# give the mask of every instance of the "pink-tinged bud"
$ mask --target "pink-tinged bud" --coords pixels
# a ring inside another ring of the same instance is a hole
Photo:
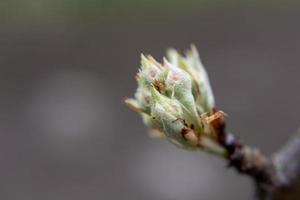
[[[164,57],[163,64],[158,63],[153,57],[141,55],[141,67],[137,75],[138,87],[135,94],[135,98],[126,100],[127,105],[133,110],[140,113],[146,126],[168,140],[172,143],[179,147],[190,150],[204,149],[214,152],[222,153],[222,148],[218,146],[218,142],[216,139],[216,134],[212,124],[218,113],[213,116],[214,104],[214,99],[207,74],[199,58],[197,50],[192,45],[191,50],[187,51],[186,56],[180,55],[177,51],[172,49],[168,51],[168,60]]]

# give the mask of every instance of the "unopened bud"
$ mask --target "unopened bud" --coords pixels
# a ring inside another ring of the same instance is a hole
[[[140,113],[146,126],[158,133],[174,144],[182,148],[194,150],[203,148],[213,152],[220,152],[221,147],[218,144],[216,133],[212,124],[215,119],[223,116],[223,112],[214,112],[214,99],[207,74],[200,60],[196,49],[193,45],[190,50],[187,51],[185,56],[180,55],[176,50],[170,49],[168,52],[168,60],[164,58],[163,65],[156,61],[153,57],[141,55],[141,67],[137,75],[138,88],[137,88],[134,99],[127,99],[126,104],[133,110]]]

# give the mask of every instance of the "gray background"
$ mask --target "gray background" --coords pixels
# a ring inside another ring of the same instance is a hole
[[[298,90],[300,83],[299,74],[300,30],[299,21],[300,17],[299,6],[295,4],[288,6],[284,4],[259,6],[249,4],[236,6],[209,6],[201,9],[193,8],[166,14],[161,9],[157,15],[155,9],[137,14],[133,11],[123,15],[113,9],[109,15],[100,13],[85,19],[74,9],[72,15],[62,15],[48,11],[45,16],[42,9],[36,5],[47,7],[49,1],[30,1],[36,12],[28,17],[31,12],[20,14],[23,5],[15,5],[19,10],[13,11],[14,5],[2,15],[0,29],[0,197],[4,200],[97,200],[102,199],[155,200],[175,200],[252,199],[252,183],[250,179],[238,176],[234,170],[225,168],[226,162],[202,153],[185,152],[164,141],[149,138],[139,116],[125,107],[123,99],[132,96],[136,87],[134,76],[139,66],[139,57],[141,52],[150,53],[160,61],[166,49],[171,46],[181,50],[188,48],[191,43],[196,44],[209,74],[216,98],[218,107],[227,113],[228,128],[249,144],[256,146],[268,155],[279,148],[298,128],[300,108],[298,104],[300,97]],[[59,11],[61,5],[53,5]]]

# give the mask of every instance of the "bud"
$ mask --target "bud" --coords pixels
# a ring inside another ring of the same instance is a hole
[[[185,126],[185,123],[179,118],[182,113],[178,112],[177,108],[169,110],[175,105],[178,106],[174,101],[171,105],[166,105],[166,103],[163,105],[158,102],[156,102],[153,106],[151,114],[152,115],[154,120],[156,120],[161,124],[162,128],[167,140],[168,140],[172,143],[181,148],[188,149],[192,149],[197,148],[197,143],[192,143],[191,140],[184,137],[186,130],[190,130]],[[168,110],[170,111],[172,112],[168,112]],[[196,135],[193,136],[197,137]],[[179,115],[176,114],[181,114]]]
[[[184,113],[182,109],[182,106],[178,100],[169,98],[161,94],[153,86],[151,89],[153,101],[151,112],[151,116],[160,123],[161,127],[160,131],[163,131],[167,139],[178,147],[186,149],[192,149],[196,148],[198,144],[198,140],[197,136],[192,129],[188,127],[184,120]]]
[[[126,99],[126,104],[135,111],[141,114],[144,122],[154,132],[161,137],[165,138],[172,143],[179,147],[190,150],[202,149],[213,152],[222,154],[222,148],[218,143],[215,130],[211,123],[218,115],[214,115],[214,100],[207,74],[200,60],[196,49],[193,45],[190,50],[187,51],[185,56],[180,55],[177,51],[172,49],[168,50],[168,61],[165,57],[162,65],[150,56],[141,55],[141,67],[137,75],[138,86],[134,99]]]
[[[214,98],[212,91],[207,73],[202,63],[201,62],[198,52],[195,46],[191,44],[191,49],[186,51],[186,55],[185,57],[180,55],[177,51],[173,49],[169,49],[167,52],[168,58],[170,59],[171,63],[184,70],[192,77],[193,83],[193,93],[195,96],[195,101],[197,102],[198,106],[198,110],[201,112],[207,112],[211,113],[215,105]]]
[[[148,87],[156,81],[161,79],[162,73],[164,69],[163,68],[153,57],[149,56],[145,57],[142,53],[141,55],[141,69],[140,69],[138,74],[137,75],[137,79],[139,86],[144,87]]]
[[[184,118],[189,126],[194,126],[197,130],[201,132],[199,117],[196,107],[194,97],[192,93],[192,82],[191,77],[188,73],[183,70],[179,68],[177,68],[171,64],[165,59],[164,60],[165,66],[167,66],[169,70],[165,83],[168,90],[172,97],[176,98],[182,105],[184,113]]]

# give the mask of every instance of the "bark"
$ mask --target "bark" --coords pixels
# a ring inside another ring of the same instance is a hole
[[[231,134],[226,131],[224,118],[221,117],[211,123],[216,131],[218,139],[218,143],[226,149],[227,153],[227,158],[230,167],[235,168],[239,173],[250,176],[254,181],[256,189],[256,194],[255,198],[259,200],[300,200],[300,131],[292,138],[276,153],[270,157],[264,156],[258,149],[250,147],[242,143]]]
[[[300,200],[300,132],[298,129],[298,133],[286,143],[286,145],[273,156],[273,161],[274,165],[277,169],[277,171],[281,178],[285,186],[277,189],[274,193],[273,198],[275,200]]]
[[[282,149],[269,158],[260,153],[257,149],[249,147],[240,143],[234,139],[228,139],[234,142],[227,142],[227,148],[231,149],[228,159],[231,166],[241,173],[252,177],[254,181],[256,189],[256,194],[255,199],[262,200],[300,200],[300,134],[298,133],[286,143]],[[234,137],[227,133],[227,137]]]

